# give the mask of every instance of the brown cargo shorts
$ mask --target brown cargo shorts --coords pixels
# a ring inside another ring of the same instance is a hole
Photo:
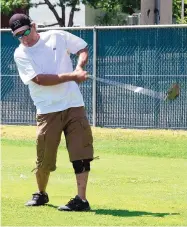
[[[37,154],[36,169],[41,168],[47,171],[54,171],[56,168],[56,162],[58,146],[59,146],[62,132],[64,132],[66,142],[66,146],[69,154],[69,158],[71,162],[76,160],[89,159],[93,160],[93,140],[91,128],[87,119],[84,107],[74,107],[66,110],[52,113],[44,114],[37,114],[37,139],[36,143],[37,149]]]

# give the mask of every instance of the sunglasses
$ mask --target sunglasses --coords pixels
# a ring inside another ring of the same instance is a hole
[[[31,33],[31,29],[28,29],[24,31],[25,32],[21,34],[17,34],[16,37],[16,38],[21,39],[25,36],[27,36]]]

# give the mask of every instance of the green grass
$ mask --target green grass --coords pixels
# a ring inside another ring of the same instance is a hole
[[[76,186],[75,179],[72,167],[69,161],[63,138],[58,154],[57,170],[51,174],[48,189],[50,200],[49,205],[41,207],[35,207],[29,208],[24,206],[24,203],[31,198],[31,193],[37,191],[34,174],[30,172],[35,166],[35,127],[23,127],[7,126],[2,128],[2,226],[183,226],[187,225],[187,180],[186,176],[187,164],[187,132],[181,131],[135,130],[107,129],[93,128],[95,151],[95,156],[99,156],[101,159],[93,161],[89,181],[87,195],[93,211],[84,213],[76,212],[71,213],[58,212],[57,206],[65,203],[76,194]]]

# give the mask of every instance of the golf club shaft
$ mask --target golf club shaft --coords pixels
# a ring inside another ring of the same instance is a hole
[[[121,87],[125,89],[133,92],[142,94],[152,97],[157,98],[163,100],[165,100],[166,94],[149,89],[141,87],[135,86],[130,84],[126,84],[118,82],[105,79],[97,77],[93,77],[92,75],[87,76],[91,79],[96,80],[96,81],[111,85]]]

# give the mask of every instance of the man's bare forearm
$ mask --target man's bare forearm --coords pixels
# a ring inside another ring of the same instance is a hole
[[[49,86],[56,85],[62,83],[71,81],[75,81],[76,80],[76,76],[72,73],[66,73],[64,74],[39,74],[34,78],[31,80],[34,82],[38,84],[38,85]]]
[[[77,54],[79,57],[78,58],[77,67],[76,68],[82,67],[80,68],[82,68],[87,64],[88,60],[88,51],[87,47],[83,49],[78,52]]]
[[[76,69],[74,72],[61,74],[38,74],[34,79],[33,77],[32,81],[39,85],[46,86],[58,85],[58,84],[71,81],[75,81],[75,82],[79,83],[86,80],[87,78],[86,74],[88,73],[82,70],[82,69],[86,64],[88,60],[88,51],[87,47],[78,52],[77,54],[79,57],[78,56],[78,61]],[[77,69],[79,72],[76,73]]]

